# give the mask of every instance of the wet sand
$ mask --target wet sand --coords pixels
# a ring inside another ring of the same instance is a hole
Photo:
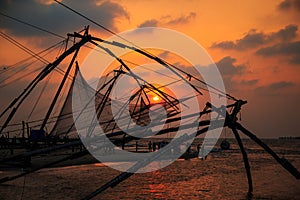
[[[178,160],[167,167],[157,171],[143,174],[135,174],[125,181],[113,188],[110,188],[94,199],[246,199],[247,190],[248,188],[246,175],[241,155],[238,150],[231,150],[210,154],[207,160],[203,161],[197,158],[189,160]],[[102,165],[103,164],[88,164],[82,165],[44,169],[21,178],[0,185],[0,199],[81,199],[120,173],[120,172]],[[291,175],[270,156],[263,151],[259,147],[249,142],[245,145],[248,149],[250,164],[253,177],[254,192],[252,199],[300,199],[300,182]],[[277,152],[284,156],[298,169],[300,169],[300,158],[299,149],[300,141],[295,142],[283,141],[275,141],[274,143],[270,142],[270,146]],[[14,171],[0,171],[0,177],[15,173]],[[232,147],[237,148],[234,144]]]

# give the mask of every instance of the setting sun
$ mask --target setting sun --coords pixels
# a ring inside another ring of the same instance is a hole
[[[159,101],[161,99],[157,96],[154,96],[153,99],[155,101]]]

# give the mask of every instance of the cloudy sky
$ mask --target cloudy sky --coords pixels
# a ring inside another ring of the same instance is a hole
[[[139,27],[161,27],[173,29],[181,32],[193,38],[207,50],[222,74],[227,92],[237,97],[248,101],[242,112],[242,123],[260,137],[296,136],[300,136],[299,112],[300,92],[300,30],[300,0],[267,0],[261,1],[255,0],[243,1],[233,0],[223,1],[219,0],[203,1],[183,1],[178,0],[172,1],[144,0],[130,1],[123,0],[119,1],[88,0],[84,1],[76,0],[62,0],[68,5],[117,33]],[[22,20],[64,36],[68,33],[80,30],[86,25],[91,25],[92,33],[104,38],[111,35],[102,29],[90,23],[54,2],[50,0],[1,0],[0,5],[0,30],[25,45],[32,50],[36,52],[62,39],[16,22],[2,15],[5,14]],[[2,70],[18,61],[27,57],[28,55],[0,37],[0,66]],[[14,97],[14,88],[1,88],[1,102]]]

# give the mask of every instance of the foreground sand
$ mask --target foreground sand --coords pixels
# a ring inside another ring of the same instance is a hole
[[[246,175],[244,170],[241,156],[238,151],[211,153],[207,160],[203,161],[196,158],[189,161],[183,160],[179,160],[167,167],[158,171],[144,174],[138,174],[134,175],[114,188],[110,188],[95,199],[246,199],[247,185]],[[12,181],[0,185],[0,199],[6,200],[19,199],[81,199],[115,176],[121,173],[100,164],[88,164],[68,167],[61,167],[45,169],[22,178]],[[293,177],[280,166],[268,154],[253,152],[249,156],[253,176],[254,188],[254,194],[253,199],[300,199],[300,182]],[[300,154],[290,154],[285,156],[300,170]],[[10,171],[2,171],[0,175],[2,177],[16,172]]]

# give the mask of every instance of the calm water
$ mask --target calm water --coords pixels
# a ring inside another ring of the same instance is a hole
[[[246,199],[247,185],[247,181],[241,155],[238,150],[236,144],[231,143],[233,150],[219,152],[209,154],[208,159],[203,161],[196,158],[188,161],[184,160],[178,160],[169,166],[158,171],[142,174],[135,174],[125,181],[113,188],[109,189],[94,199]],[[0,199],[79,199],[84,197],[97,188],[119,174],[119,172],[99,164],[85,165],[45,169],[22,178],[0,185]],[[250,141],[246,141],[246,147],[249,153],[249,158],[252,171],[254,188],[254,194],[253,199],[300,199],[300,180],[297,180],[287,172],[259,147]],[[267,142],[275,151],[289,160],[300,170],[300,141],[276,140],[268,140]],[[16,172],[7,172],[1,171],[0,177]]]

